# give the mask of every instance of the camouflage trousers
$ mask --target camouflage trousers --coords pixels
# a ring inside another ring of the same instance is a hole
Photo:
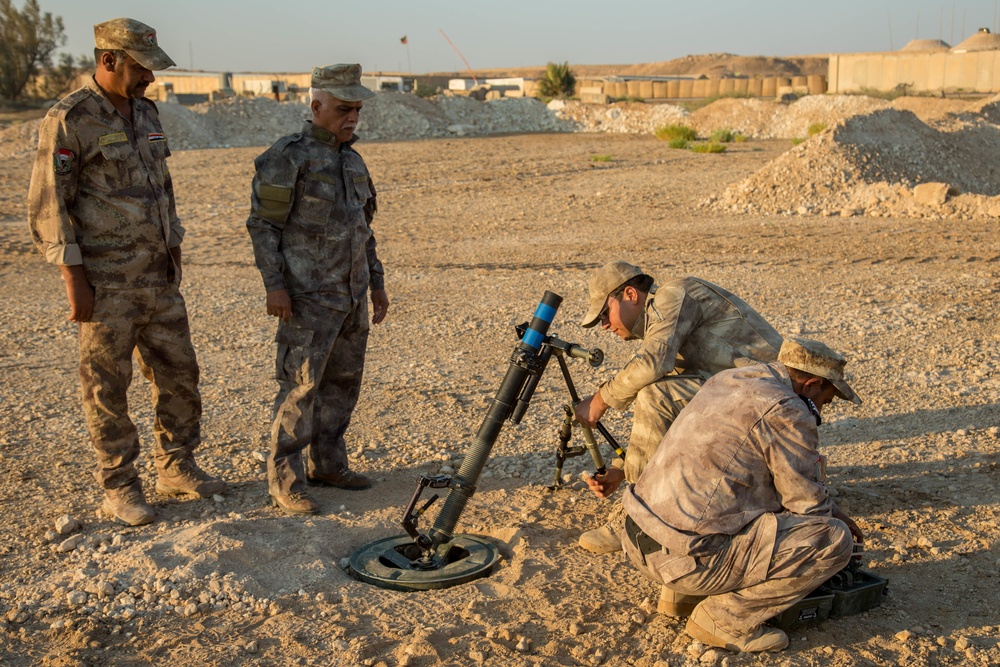
[[[724,540],[716,552],[695,557],[670,554],[663,551],[643,555],[623,531],[622,536],[624,550],[629,558],[646,576],[683,594],[709,596],[701,604],[723,629],[738,635],[744,634],[795,604],[847,565],[852,555],[853,538],[845,523],[832,517],[810,516],[782,513],[761,515],[732,538],[719,537]]]
[[[360,394],[369,329],[367,301],[363,300],[350,312],[336,311],[306,299],[295,299],[292,306],[293,316],[288,322],[280,322],[277,330],[276,378],[280,387],[274,402],[274,418],[271,434],[271,450],[267,465],[269,490],[272,496],[304,491],[305,472],[327,474],[349,467],[344,435],[349,425]],[[303,461],[302,450],[307,450]]]
[[[633,424],[624,465],[625,479],[631,483],[635,483],[669,428],[681,410],[693,397],[705,381],[700,376],[694,375],[671,374],[654,383],[642,388],[638,393],[633,403]]]
[[[79,326],[80,369],[83,406],[92,445],[96,451],[98,462],[95,476],[103,488],[116,488],[130,484],[138,478],[134,463],[139,451],[137,429],[128,414],[127,394],[133,375],[133,352],[143,376],[151,382],[154,413],[154,460],[158,469],[167,467],[177,460],[189,457],[200,441],[201,398],[198,390],[199,370],[191,338],[185,303],[177,285],[159,287],[116,290],[96,287],[93,317]]]

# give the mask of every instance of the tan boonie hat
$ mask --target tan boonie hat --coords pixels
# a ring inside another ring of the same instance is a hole
[[[834,386],[839,397],[860,405],[862,401],[846,381],[843,370],[847,362],[845,358],[821,342],[802,338],[786,338],[781,346],[777,360],[788,367],[793,368],[830,381]]]
[[[349,102],[356,102],[371,98],[375,93],[360,84],[362,69],[359,64],[337,64],[320,67],[314,67],[312,72],[311,87],[323,90],[327,92],[337,99]]]
[[[604,265],[593,274],[588,282],[589,300],[589,308],[581,323],[584,328],[590,328],[597,324],[601,314],[606,304],[608,295],[633,277],[644,275],[640,268],[623,261],[614,261]]]
[[[116,18],[94,26],[96,49],[123,50],[141,65],[150,70],[162,70],[177,65],[158,45],[155,30],[149,26],[133,19],[125,18]]]

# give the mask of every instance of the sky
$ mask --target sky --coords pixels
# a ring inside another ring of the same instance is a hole
[[[741,55],[781,56],[898,50],[913,38],[942,39],[954,46],[982,26],[999,33],[998,0],[955,1],[907,0],[605,0],[370,0],[350,2],[339,0],[38,0],[42,10],[63,18],[67,42],[63,50],[75,55],[93,54],[93,24],[125,15],[155,28],[160,44],[180,68],[214,71],[304,72],[316,65],[358,61],[366,71],[463,72],[463,57],[474,70],[542,66],[549,62],[595,65],[633,64],[666,61],[689,55],[726,52]],[[22,8],[25,0],[13,0],[14,5]]]

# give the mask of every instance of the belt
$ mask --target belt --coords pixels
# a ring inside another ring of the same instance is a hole
[[[643,555],[646,555],[662,551],[669,553],[669,551],[661,546],[656,540],[642,531],[630,516],[626,516],[625,525],[625,532],[629,539]]]

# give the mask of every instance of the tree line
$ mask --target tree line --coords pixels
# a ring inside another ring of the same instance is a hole
[[[54,62],[54,53],[67,42],[62,18],[41,10],[37,0],[26,0],[22,9],[18,10],[11,0],[0,0],[0,98],[11,101],[21,99],[30,91],[43,98],[56,97],[66,92],[77,74],[93,67],[93,60],[83,55],[75,59],[72,55],[64,53]]]

